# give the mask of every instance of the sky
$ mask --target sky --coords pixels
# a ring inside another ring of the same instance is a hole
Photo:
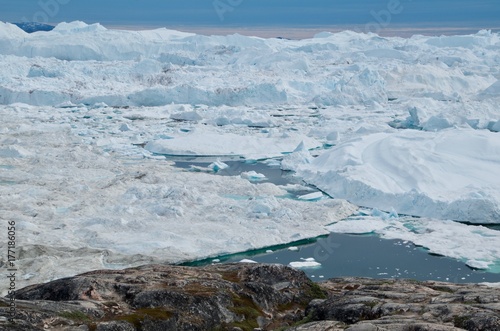
[[[14,22],[33,21],[48,23],[79,20],[89,23],[99,22],[104,25],[157,26],[171,27],[176,26],[213,26],[217,27],[240,26],[285,26],[298,28],[308,26],[335,26],[364,25],[368,29],[377,27],[384,28],[390,25],[415,26],[469,26],[481,28],[491,28],[500,27],[500,0],[0,0],[0,21]]]

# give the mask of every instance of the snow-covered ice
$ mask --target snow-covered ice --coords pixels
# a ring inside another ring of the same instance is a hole
[[[308,147],[312,149],[322,145],[313,139],[305,137],[288,134],[276,137],[269,137],[267,133],[262,135],[256,134],[247,136],[229,133],[221,134],[215,134],[210,132],[206,132],[200,128],[199,132],[197,131],[176,137],[172,139],[155,140],[148,143],[145,147],[148,151],[157,154],[181,156],[239,156],[251,159],[260,159],[283,156],[283,154],[292,152],[299,143],[305,139],[308,143]]]
[[[449,129],[436,132],[427,132],[408,130],[397,132],[369,134],[343,142],[314,160],[311,164],[301,165],[296,169],[305,180],[335,197],[346,199],[358,205],[389,210],[393,208],[398,212],[404,214],[479,223],[498,223],[500,217],[500,135],[486,130],[475,130],[470,129]]]
[[[318,200],[320,199],[324,196],[323,193],[319,192],[313,192],[315,193],[311,193],[304,195],[302,195],[297,198],[300,200],[306,200],[310,201],[314,200]]]
[[[289,243],[328,233],[328,224],[336,231],[354,232],[364,228],[386,236],[413,241],[441,254],[464,260],[472,267],[495,269],[499,259],[497,231],[453,222],[499,223],[500,35],[485,30],[469,36],[390,38],[351,32],[323,33],[306,40],[267,39],[237,35],[206,36],[164,29],[145,31],[109,30],[100,25],[77,22],[59,24],[53,31],[28,34],[11,24],[0,23],[0,218],[17,222],[19,262],[23,273],[18,285],[31,284],[99,268],[118,268],[151,262],[179,262]],[[255,184],[244,178],[213,175],[226,167],[225,160],[273,158],[268,164],[281,163],[282,169],[294,170],[305,183],[289,187],[313,202],[286,198],[287,187],[265,182]],[[196,172],[172,167],[172,156],[204,157],[212,156],[221,158]],[[356,204],[393,212],[391,217],[375,216],[357,222],[347,218],[358,208],[340,197]],[[312,184],[337,199],[320,198],[305,185]],[[396,217],[398,213],[423,217],[406,220]],[[5,241],[0,239],[0,249],[6,251]]]

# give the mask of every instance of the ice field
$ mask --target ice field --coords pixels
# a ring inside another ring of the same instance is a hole
[[[473,35],[399,38],[349,32],[321,33],[308,40],[267,39],[237,35],[206,36],[163,29],[147,31],[119,31],[80,22],[62,23],[50,32],[26,33],[12,24],[0,23],[0,219],[16,222],[18,266],[22,275],[19,287],[99,268],[119,268],[151,262],[181,262],[288,243],[330,233],[375,233],[385,238],[407,240],[477,268],[500,273],[500,232],[483,225],[500,224],[500,35],[483,30]],[[240,176],[220,176],[213,174],[229,160],[263,160],[293,171],[302,185],[280,185],[259,181],[259,173],[244,173]],[[173,157],[219,157],[218,162],[200,172],[174,167]],[[299,198],[289,198],[288,191],[307,191]],[[6,238],[0,239],[0,250],[7,252]],[[372,211],[361,217],[358,208]],[[315,186],[325,194],[311,191],[309,185]]]

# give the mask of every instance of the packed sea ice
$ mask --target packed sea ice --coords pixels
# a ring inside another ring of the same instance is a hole
[[[381,236],[411,240],[435,252],[466,261],[473,267],[495,270],[500,260],[498,231],[454,222],[500,224],[500,35],[483,30],[473,35],[399,38],[349,32],[322,33],[308,40],[267,39],[237,35],[206,36],[163,29],[147,31],[109,30],[98,24],[61,23],[53,31],[28,34],[12,24],[0,23],[0,218],[16,222],[17,240],[16,245],[17,263],[22,276],[19,287],[99,268],[118,268],[151,262],[181,262],[288,243],[333,232],[376,232]],[[227,157],[245,160],[273,159],[268,164],[278,164],[323,191],[297,199],[287,197],[287,187],[240,177],[217,176]],[[205,171],[195,172],[173,167],[172,157],[218,157]],[[363,220],[349,218],[361,205],[392,213],[389,226],[383,212]],[[6,240],[0,240],[0,249],[6,253]],[[482,247],[465,245],[468,238]],[[411,215],[411,227],[407,218],[397,214]],[[464,241],[453,241],[459,235]]]

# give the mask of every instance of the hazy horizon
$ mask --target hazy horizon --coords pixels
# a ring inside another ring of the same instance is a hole
[[[364,32],[390,33],[391,30],[413,30],[424,31],[430,28],[436,31],[445,29],[470,32],[482,29],[500,30],[500,6],[496,0],[441,0],[437,1],[427,0],[372,0],[342,1],[318,0],[306,2],[298,0],[173,0],[169,1],[150,0],[126,2],[89,0],[85,2],[70,0],[18,0],[14,2],[6,0],[0,0],[0,21],[13,22],[38,22],[55,24],[59,22],[80,20],[89,23],[100,23],[107,27],[141,28],[159,27],[193,29],[208,28],[213,30],[230,31],[250,29],[325,29],[342,30],[349,29]]]

